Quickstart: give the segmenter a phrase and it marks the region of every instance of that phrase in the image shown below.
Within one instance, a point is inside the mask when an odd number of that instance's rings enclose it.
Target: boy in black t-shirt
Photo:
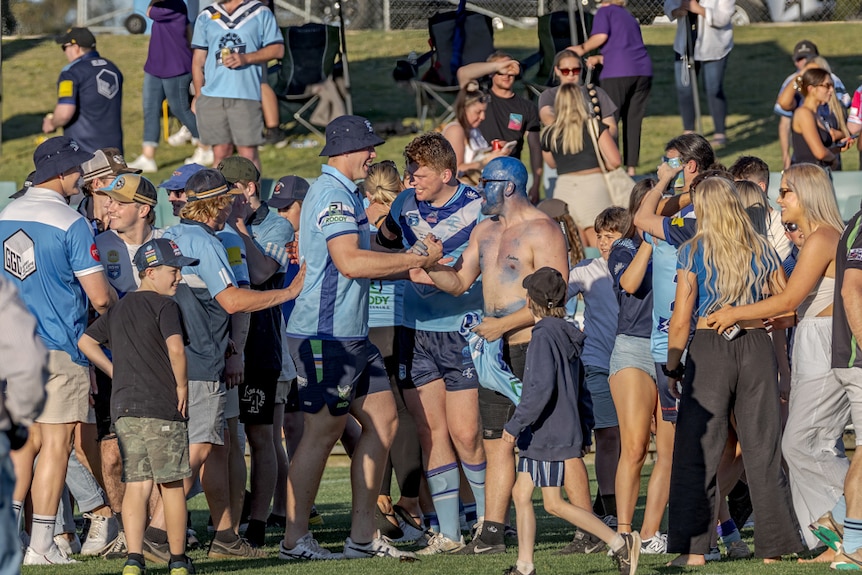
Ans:
[[[78,342],[79,349],[100,369],[113,379],[111,414],[123,460],[123,481],[127,484],[123,504],[124,526],[129,554],[122,575],[141,575],[144,571],[143,541],[147,518],[147,506],[154,483],[158,485],[164,504],[171,557],[169,567],[172,575],[186,575],[191,564],[185,553],[186,523],[187,514],[183,480],[190,477],[188,432],[186,427],[188,390],[185,349],[185,336],[180,308],[172,298],[182,277],[180,268],[197,265],[199,260],[184,257],[174,242],[160,238],[149,241],[138,250],[134,258],[141,280],[140,289],[130,293],[92,324]],[[112,359],[108,358],[100,345],[111,349]]]

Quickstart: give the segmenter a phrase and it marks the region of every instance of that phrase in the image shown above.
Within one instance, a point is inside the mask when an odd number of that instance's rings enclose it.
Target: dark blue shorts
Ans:
[[[459,391],[479,388],[479,382],[466,340],[457,332],[433,332],[401,328],[399,336],[398,348],[399,360],[397,379],[401,389],[417,388],[439,379],[443,379],[447,391]]]
[[[663,374],[662,367],[666,364],[655,362],[656,377],[657,390],[661,407],[662,419],[667,422],[676,423],[677,419],[677,409],[678,407],[677,400],[670,392],[668,385],[668,378]]]
[[[288,348],[296,366],[300,408],[304,413],[317,413],[326,405],[333,417],[348,414],[353,398],[391,390],[382,357],[376,347],[365,340],[337,341],[333,340],[300,339],[287,337]]]

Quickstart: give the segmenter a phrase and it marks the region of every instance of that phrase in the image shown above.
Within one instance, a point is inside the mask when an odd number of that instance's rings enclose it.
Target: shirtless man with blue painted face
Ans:
[[[527,346],[530,340],[533,317],[525,305],[526,290],[522,286],[523,278],[545,265],[554,268],[566,277],[569,271],[565,239],[557,223],[532,205],[527,196],[527,170],[521,162],[513,158],[503,157],[490,161],[483,170],[479,190],[483,197],[482,213],[490,217],[479,222],[473,230],[467,247],[453,267],[439,265],[429,270],[428,275],[437,287],[450,294],[459,295],[468,289],[481,273],[483,290],[485,319],[473,330],[488,340],[504,339],[504,357],[516,376],[522,379]],[[479,388],[479,399],[487,464],[485,498],[485,519],[480,534],[460,554],[498,553],[505,550],[504,538],[505,516],[515,478],[515,463],[513,445],[502,441],[502,428],[514,411],[514,404],[501,394],[484,388]]]

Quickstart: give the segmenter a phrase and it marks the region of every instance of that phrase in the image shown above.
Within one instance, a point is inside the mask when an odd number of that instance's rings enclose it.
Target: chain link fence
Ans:
[[[438,12],[457,9],[458,0],[342,0],[346,27],[350,29],[376,29],[389,30],[426,28],[429,17]],[[862,0],[736,0],[735,26],[743,26],[753,23],[772,22],[854,20],[862,18]],[[469,0],[468,9],[492,16],[499,26],[534,27],[537,17],[550,12],[567,9],[567,0]],[[276,0],[278,20],[284,25],[293,25],[311,21],[333,22],[337,20],[338,3],[334,0]],[[663,19],[663,0],[628,0],[628,9],[645,25]],[[595,11],[597,0],[574,0],[581,3],[586,11]]]

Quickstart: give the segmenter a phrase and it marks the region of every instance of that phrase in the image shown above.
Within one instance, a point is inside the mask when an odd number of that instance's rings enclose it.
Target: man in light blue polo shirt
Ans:
[[[364,178],[376,154],[373,148],[385,142],[375,134],[369,120],[355,116],[341,116],[326,126],[326,145],[320,154],[329,158],[320,176],[310,188],[302,206],[299,237],[300,258],[307,263],[308,279],[287,324],[288,347],[296,365],[301,408],[305,415],[305,430],[292,465],[304,472],[288,474],[287,505],[287,525],[278,558],[286,560],[413,556],[397,550],[376,534],[374,514],[384,466],[397,425],[396,407],[380,353],[367,341],[369,278],[387,277],[435,264],[443,254],[438,243],[419,253],[385,253],[370,251],[370,230],[361,195],[353,181]],[[308,529],[308,519],[329,453],[345,427],[349,412],[362,424],[362,432],[354,453],[352,526],[342,554],[334,554],[319,546]],[[318,376],[314,360],[313,346],[323,350],[322,373]]]
[[[272,12],[258,0],[228,0],[214,3],[202,10],[196,21],[192,41],[193,54],[192,73],[195,96],[191,108],[196,114],[201,143],[213,146],[214,165],[232,154],[235,144],[238,154],[251,160],[260,168],[257,146],[264,142],[264,127],[261,104],[262,65],[273,59],[281,59],[284,53],[284,41]]]

